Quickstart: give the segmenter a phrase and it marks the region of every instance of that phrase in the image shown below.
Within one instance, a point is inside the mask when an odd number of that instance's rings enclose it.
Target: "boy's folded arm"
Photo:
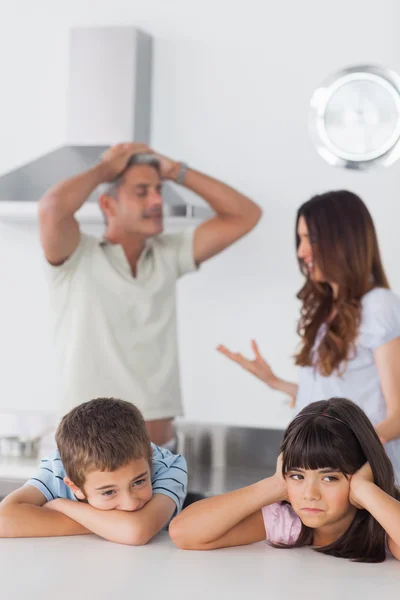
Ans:
[[[35,537],[49,537],[77,535],[91,533],[86,528],[65,515],[50,510],[44,506],[47,500],[39,490],[29,485],[25,485],[9,495],[0,504],[0,538]]]
[[[154,536],[168,523],[176,509],[176,503],[166,495],[155,494],[143,508],[137,511],[124,511],[116,509],[110,510],[101,510],[87,504],[65,499],[54,500],[49,503],[49,509],[62,513],[96,534],[110,541],[118,543],[137,546],[145,544]]]

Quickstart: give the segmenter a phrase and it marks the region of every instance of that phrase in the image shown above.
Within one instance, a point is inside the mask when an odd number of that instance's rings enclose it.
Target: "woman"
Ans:
[[[276,376],[260,354],[256,342],[252,342],[255,358],[250,360],[221,346],[220,351],[273,388],[291,396],[293,405],[299,411],[312,402],[334,396],[348,397],[363,409],[374,425],[392,461],[398,482],[400,482],[400,300],[390,289],[381,260],[376,232],[370,213],[361,199],[350,191],[332,191],[312,198],[298,209],[296,224],[296,246],[300,269],[307,280],[297,296],[302,302],[298,331],[302,342],[294,361],[300,367],[299,384],[287,382]]]
[[[306,407],[292,422],[285,433],[275,475],[245,488],[200,501],[187,508],[170,523],[169,532],[174,544],[183,549],[208,550],[231,546],[241,546],[266,539],[272,545],[279,548],[311,546],[321,553],[362,562],[383,562],[389,552],[400,561],[400,510],[399,493],[394,484],[393,468],[370,422],[361,409],[347,399],[335,398],[329,400],[316,402]]]

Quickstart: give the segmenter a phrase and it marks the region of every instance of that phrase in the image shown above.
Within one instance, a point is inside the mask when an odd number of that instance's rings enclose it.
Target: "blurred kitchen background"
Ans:
[[[296,208],[313,194],[343,187],[362,195],[375,219],[386,268],[394,291],[400,293],[400,271],[398,267],[400,203],[399,199],[400,163],[363,172],[330,166],[317,152],[309,135],[310,101],[314,91],[331,73],[351,65],[374,63],[400,72],[400,4],[395,0],[337,0],[333,4],[316,0],[240,1],[232,0],[69,0],[68,4],[48,0],[14,0],[1,10],[0,29],[0,175],[65,144],[69,63],[69,38],[72,27],[135,26],[151,35],[153,47],[150,144],[161,153],[180,159],[237,187],[261,204],[265,215],[254,233],[180,282],[178,311],[182,385],[186,416],[179,421],[179,440],[192,466],[192,490],[215,494],[266,475],[273,469],[282,432],[292,416],[286,400],[214,351],[219,342],[244,353],[250,352],[250,339],[254,337],[276,373],[288,379],[297,378],[292,358],[297,342],[295,331],[299,307],[295,296],[301,284],[294,248],[294,223]],[[10,220],[8,198],[0,198],[0,365],[0,497],[24,481],[35,468],[43,434],[56,422],[59,396],[52,346],[48,295],[35,217]],[[102,233],[101,221],[84,224],[85,230]],[[167,224],[167,228],[186,226],[191,219]]]

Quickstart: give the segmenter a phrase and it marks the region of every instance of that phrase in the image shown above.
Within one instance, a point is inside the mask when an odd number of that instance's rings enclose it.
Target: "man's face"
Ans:
[[[116,192],[116,198],[109,196],[102,196],[100,202],[109,226],[124,234],[138,234],[146,238],[163,233],[163,212],[161,192],[163,187],[158,170],[149,165],[134,165],[125,174],[122,182]]]
[[[115,509],[127,511],[136,511],[141,509],[149,502],[152,497],[151,472],[148,461],[143,458],[135,460],[132,460],[125,465],[120,467],[114,471],[92,471],[87,474],[84,485],[81,489],[77,488],[67,477],[65,481],[79,500],[86,500],[92,506],[101,510],[110,510]]]

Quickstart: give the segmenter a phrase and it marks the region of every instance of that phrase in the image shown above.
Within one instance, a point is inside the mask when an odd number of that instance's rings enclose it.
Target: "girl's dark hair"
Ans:
[[[400,495],[396,487],[393,467],[370,421],[361,408],[349,400],[341,398],[333,398],[329,400],[314,402],[304,408],[290,424],[285,433],[281,446],[283,457],[282,472],[286,474],[293,469],[315,470],[329,468],[340,471],[346,476],[354,475],[367,461],[372,469],[375,484],[389,495],[398,499]],[[386,552],[386,534],[383,528],[367,510],[358,510],[352,523],[346,532],[332,544],[317,549],[317,551],[330,555],[360,562],[381,562],[385,560]],[[300,535],[296,542],[292,544],[275,546],[289,548],[313,545],[313,529],[302,524]]]
[[[308,277],[306,265],[299,259],[300,270],[308,278],[297,296],[302,302],[301,314],[298,326],[298,332],[301,338],[301,347],[296,356],[296,364],[300,366],[310,366],[314,364],[313,351],[316,336],[322,324],[327,324],[327,330],[316,351],[318,369],[322,375],[328,376],[345,365],[354,352],[354,342],[358,333],[361,314],[361,299],[367,292],[376,287],[389,288],[388,281],[382,264],[376,232],[372,218],[364,202],[355,194],[349,191],[343,190],[329,192],[313,197],[299,208],[296,221],[296,249],[300,242],[297,230],[299,220],[302,216],[306,221],[315,264],[319,267],[327,282],[337,283],[339,290],[337,298],[333,297],[331,286],[327,283],[317,282]],[[334,310],[334,319],[329,320]]]

